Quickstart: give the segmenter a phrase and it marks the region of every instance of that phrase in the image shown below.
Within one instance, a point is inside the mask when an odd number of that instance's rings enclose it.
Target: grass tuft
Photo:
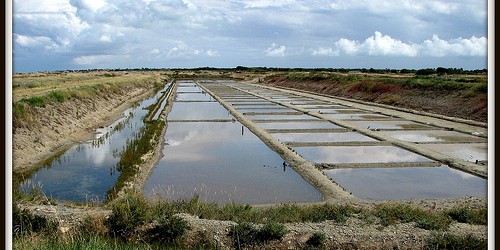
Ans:
[[[487,210],[486,208],[476,209],[472,209],[464,207],[460,207],[449,210],[447,213],[452,219],[458,222],[465,223],[481,225],[487,225]]]
[[[485,239],[481,239],[471,235],[460,236],[446,233],[440,234],[442,233],[435,233],[429,237],[426,241],[425,249],[431,250],[436,249],[454,249],[452,250],[459,249],[487,249],[487,242]]]
[[[407,204],[381,204],[375,208],[373,212],[375,216],[379,218],[382,225],[386,226],[401,222],[401,223],[416,222],[418,227],[429,230],[446,230],[451,222],[451,220],[446,213],[426,211],[420,208],[414,207]]]
[[[315,232],[310,236],[306,242],[307,249],[308,248],[318,248],[322,246],[326,243],[326,237],[324,233],[319,232]]]

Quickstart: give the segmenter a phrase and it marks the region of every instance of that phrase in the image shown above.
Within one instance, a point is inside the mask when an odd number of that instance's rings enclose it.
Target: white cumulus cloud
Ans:
[[[448,41],[440,39],[436,34],[429,40],[425,40],[422,46],[423,54],[428,55],[439,57],[454,55],[459,56],[483,56],[487,55],[487,38],[483,37],[477,38],[473,36],[469,39],[459,38]]]
[[[284,57],[285,55],[286,46],[282,45],[278,47],[277,46],[275,43],[272,43],[272,46],[265,51],[267,56],[276,57]]]
[[[487,53],[487,38],[483,37],[478,38],[473,36],[469,39],[460,38],[447,41],[441,39],[436,35],[420,44],[414,43],[406,43],[402,41],[383,34],[377,31],[374,36],[369,37],[363,41],[350,40],[346,38],[342,38],[333,43],[333,47],[327,48],[322,47],[318,49],[313,50],[312,55],[337,56],[342,54],[349,55],[389,56],[398,56],[413,57],[421,55],[438,57],[449,56],[485,56]]]

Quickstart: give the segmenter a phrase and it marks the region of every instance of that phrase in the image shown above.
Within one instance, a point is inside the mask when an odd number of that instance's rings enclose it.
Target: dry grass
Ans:
[[[154,81],[158,77],[158,73],[152,72],[115,72],[111,73],[99,72],[93,72],[91,73],[58,73],[36,74],[18,74],[13,76],[13,100],[16,102],[24,98],[29,98],[43,96],[51,93],[60,91],[64,92],[71,91],[76,91],[80,90],[84,87],[89,87],[105,85],[111,85],[118,84],[122,85],[137,84],[146,81]]]

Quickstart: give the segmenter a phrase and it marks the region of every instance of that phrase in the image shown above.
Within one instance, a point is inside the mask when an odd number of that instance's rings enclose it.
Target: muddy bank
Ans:
[[[123,111],[132,106],[136,102],[152,94],[154,91],[153,85],[143,85],[127,89],[121,92],[105,93],[101,93],[95,96],[81,99],[77,98],[69,99],[61,103],[49,103],[42,107],[34,107],[36,108],[31,127],[18,127],[13,134],[13,146],[12,150],[13,162],[13,172],[21,172],[36,168],[39,162],[43,161],[63,151],[75,143],[93,138],[95,129],[107,126],[123,116]]]
[[[157,165],[158,161],[163,157],[164,137],[169,123],[166,123],[158,139],[155,149],[147,154],[143,156],[144,163],[138,166],[138,172],[135,177],[133,181],[127,184],[127,192],[141,193],[145,183],[149,177],[151,173],[153,168]],[[174,82],[172,87],[167,98],[167,102],[165,106],[157,119],[166,121],[168,114],[172,108],[175,97],[177,87],[177,83]],[[126,193],[121,191],[120,195],[124,195]],[[161,103],[161,99],[159,102]]]

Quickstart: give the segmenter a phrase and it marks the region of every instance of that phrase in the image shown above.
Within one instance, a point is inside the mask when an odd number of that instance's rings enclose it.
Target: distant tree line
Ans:
[[[238,66],[234,68],[199,67],[197,68],[151,68],[145,67],[141,68],[107,69],[93,69],[71,70],[61,70],[53,71],[54,73],[75,72],[123,71],[164,71],[169,70],[181,72],[186,71],[206,70],[211,71],[242,72],[256,73],[273,72],[329,72],[346,73],[351,72],[374,73],[383,74],[392,73],[396,74],[400,73],[405,74],[413,74],[422,76],[435,74],[439,75],[452,74],[476,74],[487,73],[487,69],[464,70],[463,68],[446,68],[442,67],[419,69],[391,69],[387,68],[383,69],[365,68],[290,68],[268,67],[254,67]]]

